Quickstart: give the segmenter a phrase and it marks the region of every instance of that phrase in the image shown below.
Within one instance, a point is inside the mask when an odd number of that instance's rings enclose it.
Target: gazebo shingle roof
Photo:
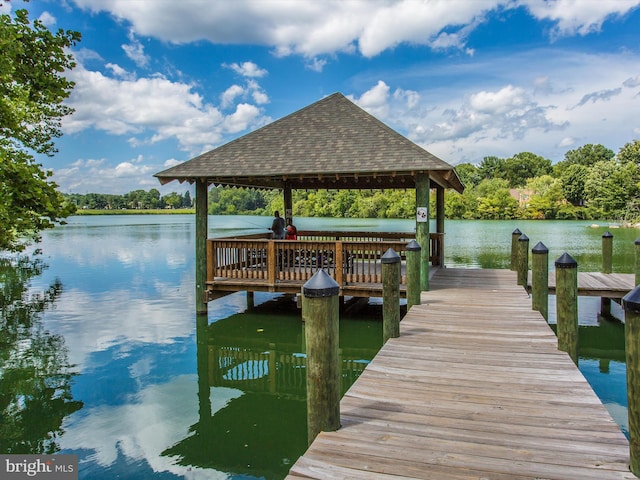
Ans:
[[[430,178],[441,186],[462,192],[464,188],[453,167],[404,137],[353,103],[340,93],[335,93],[300,110],[181,164],[155,174],[162,184],[175,180],[193,182],[197,179],[205,179],[212,184],[261,188],[301,188],[306,189],[337,188],[415,188],[415,174],[429,172]]]

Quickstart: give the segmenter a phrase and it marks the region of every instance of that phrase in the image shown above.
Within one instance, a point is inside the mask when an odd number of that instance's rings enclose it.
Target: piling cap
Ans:
[[[422,248],[418,242],[414,239],[409,242],[406,248],[407,251],[421,251]]]
[[[534,254],[548,254],[549,250],[548,249],[542,242],[539,242],[533,247],[532,252]]]
[[[521,234],[518,239],[518,241],[527,242],[529,241],[529,239],[525,234]]]
[[[392,249],[394,248],[389,248],[381,258],[381,263],[384,264],[388,264],[399,263],[401,260],[400,256]]]
[[[339,294],[339,284],[334,280],[322,269],[320,269],[304,284],[302,289],[305,297],[316,298],[334,296]]]
[[[577,268],[577,261],[567,253],[566,252],[558,258],[555,262],[555,267],[558,268]]]
[[[613,238],[613,235],[608,231],[606,231],[602,236],[602,238]]]
[[[512,235],[516,235],[520,236],[522,233],[517,227],[512,233]]]
[[[636,286],[636,288],[631,291],[624,296],[622,300],[623,309],[627,312],[638,314],[640,313],[640,286]]]

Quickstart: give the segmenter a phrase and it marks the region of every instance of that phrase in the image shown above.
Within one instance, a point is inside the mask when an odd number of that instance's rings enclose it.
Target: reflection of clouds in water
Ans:
[[[146,461],[154,472],[169,472],[191,479],[226,479],[228,474],[208,469],[175,465],[176,458],[161,456],[163,451],[181,441],[190,435],[189,428],[199,421],[198,414],[197,375],[183,375],[174,378],[168,383],[160,385],[151,385],[136,394],[134,402],[128,404],[115,406],[103,406],[81,411],[65,420],[64,428],[67,432],[60,439],[60,446],[65,450],[89,450],[93,451],[88,460],[98,463],[102,467],[109,467],[117,461],[119,455],[124,455],[128,461]],[[219,387],[211,389],[212,414],[227,405],[229,401],[242,395],[242,391]]]
[[[48,330],[64,335],[69,352],[69,359],[72,364],[78,365],[81,371],[86,368],[85,362],[93,352],[107,350],[118,345],[115,355],[121,357],[127,356],[129,349],[134,348],[131,344],[149,343],[165,345],[174,343],[178,339],[193,336],[195,332],[194,291],[193,285],[184,280],[188,285],[174,286],[155,281],[155,290],[159,294],[153,298],[137,298],[134,292],[127,290],[114,290],[92,294],[76,289],[65,290],[56,303],[53,310],[46,312],[44,321]],[[227,296],[210,303],[210,321],[228,316],[246,308],[246,297],[244,292]]]
[[[193,257],[194,248],[191,236],[169,232],[146,231],[145,228],[153,228],[153,226],[148,226],[137,228],[133,227],[108,229],[103,228],[88,230],[86,235],[78,234],[64,235],[64,230],[43,237],[42,249],[49,255],[71,261],[80,267],[87,267],[104,265],[114,261],[126,266],[139,265],[150,263],[163,263],[172,267],[184,266],[189,259]]]
[[[626,407],[616,403],[604,403],[611,416],[624,432],[629,432],[628,411]]]

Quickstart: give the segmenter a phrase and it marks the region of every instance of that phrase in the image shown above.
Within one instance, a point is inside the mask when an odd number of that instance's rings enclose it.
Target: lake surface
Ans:
[[[67,225],[45,232],[38,261],[22,261],[19,269],[0,264],[3,293],[0,350],[0,403],[4,412],[0,424],[0,451],[4,453],[71,453],[79,455],[79,477],[88,479],[141,478],[235,479],[282,478],[306,447],[306,414],[304,374],[304,334],[295,305],[284,297],[256,292],[256,309],[247,312],[245,293],[236,293],[210,303],[208,316],[195,317],[194,282],[194,216],[175,215],[72,217]],[[530,238],[530,248],[541,240],[550,250],[550,270],[555,259],[567,251],[578,261],[580,271],[598,271],[601,267],[601,235],[608,230],[614,235],[614,272],[632,273],[634,266],[634,242],[640,231],[631,229],[613,229],[605,222],[594,228],[590,222],[509,221],[447,221],[445,243],[447,267],[509,268],[512,231],[517,227]],[[580,368],[626,434],[627,423],[623,324],[598,320],[599,298],[580,298]],[[343,362],[343,390],[349,387],[380,347],[382,336],[379,305],[374,305],[355,316],[341,320],[340,338]],[[369,231],[412,231],[415,223],[404,220],[299,218],[296,222],[299,229],[335,229]],[[211,217],[209,221],[210,236],[265,231],[272,218],[244,216]],[[550,323],[556,322],[553,296],[549,307]],[[613,303],[612,313],[622,319],[620,307]]]

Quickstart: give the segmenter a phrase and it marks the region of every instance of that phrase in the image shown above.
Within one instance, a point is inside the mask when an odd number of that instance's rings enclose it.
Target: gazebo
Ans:
[[[433,249],[429,228],[429,192],[433,187],[436,191],[436,234],[444,234],[444,191],[449,188],[462,193],[464,187],[453,167],[395,131],[356,105],[340,93],[334,93],[306,107],[219,147],[154,175],[164,184],[173,181],[196,183],[196,280],[197,310],[201,313],[207,312],[207,303],[216,291],[244,290],[299,291],[301,283],[307,276],[299,266],[325,268],[327,258],[331,258],[332,274],[342,280],[349,279],[345,276],[365,251],[352,243],[342,250],[344,242],[359,242],[355,238],[342,235],[300,234],[298,242],[316,242],[312,245],[262,238],[244,246],[217,246],[207,241],[207,188],[212,185],[283,190],[286,221],[292,221],[292,190],[300,189],[416,189],[416,222],[415,237],[421,248],[421,288],[427,291],[429,279],[429,259]],[[215,276],[222,262],[236,272],[249,272],[246,278],[259,281],[233,282]],[[330,236],[337,245],[321,244],[317,242],[328,242]],[[285,269],[297,270],[291,275]],[[437,247],[442,251],[441,239]],[[287,265],[283,258],[291,260]]]

